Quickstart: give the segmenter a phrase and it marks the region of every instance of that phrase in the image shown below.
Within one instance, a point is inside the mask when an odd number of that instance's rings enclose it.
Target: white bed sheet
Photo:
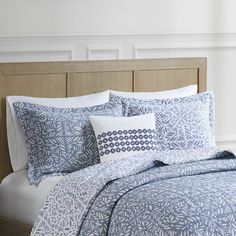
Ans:
[[[0,185],[0,215],[8,218],[14,220],[29,224],[33,224],[42,205],[47,196],[50,191],[61,178],[64,178],[61,176],[49,177],[45,179],[37,186],[29,184],[27,174],[27,170],[23,170],[21,171],[15,172],[5,177]]]

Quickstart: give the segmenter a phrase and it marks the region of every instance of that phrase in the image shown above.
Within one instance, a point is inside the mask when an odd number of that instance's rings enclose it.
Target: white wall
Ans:
[[[230,31],[235,29],[235,0],[136,0],[39,0],[1,0],[0,19],[0,24],[1,34],[43,34],[47,33],[51,34],[92,33],[105,33],[116,32],[128,33],[132,32],[149,33],[185,31]]]
[[[19,0],[0,0],[0,61],[29,61],[95,59],[133,58],[208,56],[208,82],[209,88],[214,90],[216,98],[216,134],[218,143],[224,146],[236,146],[236,127],[235,122],[236,110],[234,106],[236,81],[235,69],[236,63],[236,0],[230,0]]]

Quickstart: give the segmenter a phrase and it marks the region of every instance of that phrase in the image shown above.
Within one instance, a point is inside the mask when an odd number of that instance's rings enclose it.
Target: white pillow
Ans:
[[[183,97],[197,94],[198,86],[196,85],[188,85],[190,86],[183,87],[178,89],[168,90],[157,92],[126,92],[116,91],[110,90],[110,95],[114,95],[126,97],[130,98],[147,99],[163,99],[172,98]]]
[[[23,132],[12,104],[15,102],[23,102],[34,103],[40,105],[62,108],[74,108],[92,106],[98,105],[109,102],[109,91],[104,91],[97,93],[93,94],[84,96],[73,97],[67,98],[40,98],[21,96],[9,96],[6,98],[7,126],[7,132],[8,144],[10,156],[11,164],[14,171],[17,171],[25,169],[28,167],[28,155],[27,148]]]
[[[95,134],[98,146],[101,164],[108,161],[115,160],[125,158],[137,153],[150,150],[154,151],[158,149],[156,137],[155,120],[155,116],[152,112],[151,114],[147,114],[138,116],[128,117],[90,116],[90,120],[92,124]]]

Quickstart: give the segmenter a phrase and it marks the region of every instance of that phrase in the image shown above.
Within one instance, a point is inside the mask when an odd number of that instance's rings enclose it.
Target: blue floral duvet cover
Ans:
[[[50,193],[40,211],[32,231],[31,235],[83,235],[95,236],[106,235],[131,235],[135,236],[170,235],[186,236],[191,235],[236,235],[236,160],[234,155],[228,152],[222,152],[216,149],[202,149],[198,150],[155,152],[148,152],[121,160],[96,165],[68,175],[61,180]]]

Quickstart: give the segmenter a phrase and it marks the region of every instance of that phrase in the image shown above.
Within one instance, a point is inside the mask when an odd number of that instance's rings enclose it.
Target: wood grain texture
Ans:
[[[203,92],[207,90],[207,61],[205,60],[199,67],[198,74],[199,72],[198,77],[198,92]]]
[[[53,73],[76,72],[91,72],[112,71],[110,72],[119,71],[142,70],[179,69],[199,68],[201,64],[205,62],[207,58],[176,58],[172,59],[166,58],[164,59],[145,59],[123,60],[85,61],[48,62],[41,62],[19,63],[0,63],[0,71],[5,74],[28,74]]]
[[[67,96],[76,96],[89,94],[106,90],[110,89],[114,90],[129,91],[133,91],[133,75],[132,71],[122,71],[116,72],[103,72],[73,73],[69,73],[68,78]]]
[[[171,69],[169,70],[157,70],[139,71],[135,71],[134,74],[135,79],[134,82],[134,91],[136,92],[147,91],[159,91],[171,89],[176,89],[185,86],[193,84],[198,84],[198,69]]]

